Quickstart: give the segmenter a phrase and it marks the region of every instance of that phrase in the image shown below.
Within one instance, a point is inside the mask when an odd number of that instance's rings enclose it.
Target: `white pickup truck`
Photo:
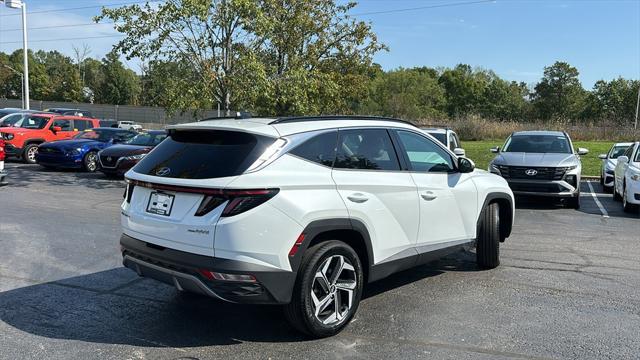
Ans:
[[[119,128],[129,130],[133,130],[137,131],[142,130],[142,126],[132,121],[118,121],[117,126]]]

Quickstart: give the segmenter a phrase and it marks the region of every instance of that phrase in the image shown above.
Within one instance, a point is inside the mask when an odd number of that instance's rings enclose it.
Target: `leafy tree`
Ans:
[[[635,115],[636,102],[640,81],[627,80],[620,77],[610,81],[599,80],[595,83],[592,91],[589,93],[583,115],[585,118],[601,120],[618,124],[622,124],[626,122],[632,121]]]
[[[488,82],[491,75],[481,71],[474,72],[470,65],[460,64],[452,69],[447,69],[440,75],[439,82],[445,91],[446,97],[446,111],[449,116],[453,117],[477,113],[482,103],[484,90]]]
[[[102,103],[108,103],[100,98],[100,92],[103,88],[106,81],[103,69],[102,63],[98,60],[92,58],[88,58],[82,61],[82,67],[84,78],[84,85],[89,91],[82,92],[85,99],[85,101],[92,102],[96,101]]]
[[[510,82],[506,81],[491,73],[489,80],[485,87],[482,97],[480,109],[479,113],[484,117],[490,119],[524,121],[530,116],[530,104],[526,99],[528,96],[528,89],[525,83]]]
[[[541,119],[559,119],[564,120],[577,118],[581,112],[585,100],[586,94],[578,78],[579,73],[577,69],[565,62],[556,61],[552,66],[545,67],[543,77],[539,83],[535,86],[535,90],[533,94],[533,103]]]
[[[125,68],[115,51],[110,51],[102,61],[102,72],[105,79],[98,93],[98,101],[103,103],[123,105],[126,104],[137,104],[137,98],[140,92],[140,86],[138,77],[132,70]]]
[[[82,98],[82,86],[79,71],[70,58],[56,51],[50,51],[46,52],[41,50],[35,53],[35,60],[44,67],[49,79],[49,95],[40,99],[45,100],[72,101],[80,101]]]
[[[249,14],[255,7],[255,2],[247,0],[169,0],[161,3],[147,4],[141,6],[137,4],[116,8],[103,8],[101,16],[96,17],[96,21],[107,19],[116,23],[115,29],[127,36],[113,48],[129,58],[139,57],[144,59],[189,64],[192,72],[191,76],[176,80],[182,82],[176,87],[180,92],[168,97],[174,101],[166,105],[173,109],[202,108],[211,108],[217,103],[222,103],[224,109],[231,109],[231,90],[237,61],[244,49],[242,40],[251,34],[241,31],[250,18]]]
[[[385,47],[378,42],[369,24],[355,20],[348,16],[348,11],[356,5],[352,2],[340,6],[333,0],[263,0],[258,2],[256,22],[248,29],[255,32],[257,45],[255,49],[258,58],[265,71],[268,83],[265,87],[266,91],[259,101],[263,111],[271,107],[276,115],[300,114],[328,112],[332,113],[348,111],[353,95],[364,94],[367,89],[362,85],[367,78],[372,56]]]
[[[444,111],[445,105],[445,91],[438,83],[437,73],[431,69],[425,68],[401,69],[379,74],[372,82],[369,98],[360,110],[364,113],[375,114],[410,119],[426,119],[437,120],[445,117]]]

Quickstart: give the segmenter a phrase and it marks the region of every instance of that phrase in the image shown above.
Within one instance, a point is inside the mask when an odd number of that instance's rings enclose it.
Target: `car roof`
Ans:
[[[626,147],[630,146],[634,144],[634,142],[621,142],[619,143],[614,143],[613,147],[619,147],[626,146]]]
[[[213,119],[190,123],[168,126],[167,129],[184,129],[203,130],[207,129],[216,130],[239,131],[252,133],[274,137],[285,136],[305,132],[327,129],[350,127],[393,127],[417,130],[415,126],[408,122],[402,120],[389,118],[375,117],[341,116],[319,116],[315,117],[278,118],[255,118],[237,119],[233,118]]]
[[[513,133],[512,135],[516,136],[521,135],[542,135],[561,136],[565,136],[565,133],[561,131],[557,131],[537,130],[528,130],[526,131],[518,131]]]
[[[125,129],[109,127],[96,127],[89,129],[88,129],[84,131],[97,130],[105,131],[122,132],[134,132],[126,129]]]

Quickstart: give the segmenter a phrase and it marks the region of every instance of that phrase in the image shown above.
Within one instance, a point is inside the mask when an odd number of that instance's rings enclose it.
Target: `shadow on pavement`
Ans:
[[[285,320],[279,306],[230,304],[194,294],[181,293],[173,288],[149,279],[138,278],[133,272],[123,267],[86,275],[14,289],[0,293],[0,320],[17,329],[37,336],[109,344],[123,344],[146,347],[191,347],[235,344],[246,341],[259,342],[284,342],[305,341],[309,339],[291,328]],[[448,271],[476,271],[475,262],[468,260],[475,255],[467,252],[460,252],[436,262],[397,274],[366,286],[363,298],[370,298],[382,293],[422,279],[436,276]]]
[[[117,179],[107,178],[102,172],[89,173],[78,170],[66,169],[56,170],[46,169],[38,165],[11,163],[11,166],[7,168],[7,182],[10,184],[4,188],[33,186],[39,183],[43,183],[54,186],[81,186],[92,189],[119,188],[124,188],[124,182]]]

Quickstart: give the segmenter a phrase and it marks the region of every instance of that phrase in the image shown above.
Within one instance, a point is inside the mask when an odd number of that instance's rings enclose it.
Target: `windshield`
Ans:
[[[561,135],[514,135],[509,138],[503,149],[504,152],[515,152],[538,153],[572,153],[572,151],[567,138]]]
[[[0,118],[0,127],[9,127],[14,126],[19,127],[21,123],[21,120],[23,116],[22,114],[12,114],[6,116],[2,118]]]
[[[622,146],[614,146],[611,150],[609,154],[609,158],[612,159],[616,159],[624,153],[629,146],[630,145],[626,145]]]
[[[33,116],[29,116],[24,118],[20,126],[21,128],[30,129],[42,129],[46,126],[50,119],[49,117]]]
[[[447,143],[446,134],[444,133],[428,132],[428,134],[432,136],[438,140],[440,142],[446,146],[448,146]]]
[[[142,133],[137,135],[126,143],[130,145],[147,146],[154,146],[158,145],[161,141],[165,139],[167,135],[166,133],[158,133],[154,134],[150,133]]]

